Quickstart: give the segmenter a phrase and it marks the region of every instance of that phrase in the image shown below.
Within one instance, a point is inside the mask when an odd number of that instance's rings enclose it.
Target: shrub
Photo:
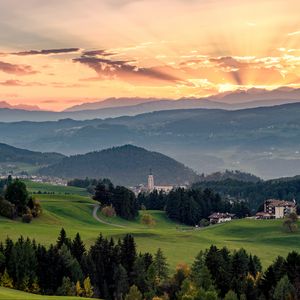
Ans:
[[[2,199],[2,201],[0,198],[0,215],[3,216],[7,218],[14,219],[16,216],[16,212],[15,205],[6,200]]]
[[[34,218],[39,217],[42,213],[42,208],[39,200],[35,199],[31,197],[30,196],[28,203],[28,207],[30,208],[32,215]]]
[[[107,206],[103,207],[101,211],[104,216],[108,217],[112,217],[116,216],[116,212],[113,206],[111,205],[109,206]]]
[[[201,219],[201,221],[199,222],[199,226],[201,227],[205,227],[210,225],[210,222],[206,219],[205,218]]]
[[[27,214],[23,214],[22,218],[22,222],[25,223],[30,223],[32,221],[33,217],[31,213],[25,213]]]
[[[142,224],[149,226],[155,226],[156,224],[156,222],[152,216],[153,215],[147,214],[143,214],[141,221]]]

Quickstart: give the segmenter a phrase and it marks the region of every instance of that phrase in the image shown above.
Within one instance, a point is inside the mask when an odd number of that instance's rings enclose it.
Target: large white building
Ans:
[[[171,185],[159,185],[161,186],[155,185],[154,176],[152,173],[151,169],[150,172],[148,176],[148,183],[147,190],[150,192],[154,191],[152,190],[162,191],[167,193],[171,191],[172,189],[176,187],[177,186]],[[186,188],[187,187],[179,186],[178,187]]]
[[[287,215],[291,213],[296,213],[296,207],[297,209],[296,202],[294,201],[289,201],[273,199],[270,199],[265,201],[264,206],[264,210],[263,212],[259,212],[256,214],[256,218],[259,219],[278,219],[283,218]]]

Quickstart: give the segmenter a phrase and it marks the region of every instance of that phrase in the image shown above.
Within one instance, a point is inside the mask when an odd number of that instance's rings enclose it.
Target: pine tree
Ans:
[[[59,237],[58,237],[56,245],[59,250],[62,246],[64,243],[69,249],[71,244],[69,237],[68,239],[67,236],[66,232],[63,227],[60,232]]]
[[[126,295],[125,300],[142,300],[142,295],[138,288],[134,285],[130,287],[130,289],[128,294]]]
[[[275,288],[273,298],[276,300],[296,299],[295,298],[295,290],[293,286],[290,282],[287,275],[286,275],[280,279]]]
[[[156,274],[156,275],[159,281],[163,281],[163,280],[167,279],[169,271],[167,261],[161,249],[159,248],[154,257],[154,261],[153,263],[155,268]]]
[[[136,259],[137,254],[136,251],[136,245],[133,236],[129,234],[127,234],[124,238],[121,245],[121,263],[123,267],[127,270],[128,277],[132,277],[131,276],[133,269],[134,264]]]
[[[33,281],[32,285],[31,286],[30,292],[34,294],[38,294],[40,293],[40,289],[37,278],[36,277]]]
[[[0,273],[1,273],[3,272],[5,268],[5,264],[6,260],[4,253],[4,249],[2,249],[4,248],[0,249]]]
[[[71,244],[71,251],[72,255],[76,258],[79,263],[80,263],[83,255],[85,254],[86,250],[84,245],[79,234],[80,233],[77,233],[74,239]]]
[[[22,281],[22,282],[19,286],[20,290],[24,291],[25,292],[30,292],[30,284],[29,277],[27,276],[25,276]]]
[[[147,270],[145,264],[145,260],[144,256],[140,255],[141,256],[138,256],[134,264],[133,271],[133,283],[144,293],[148,290],[149,286],[149,284],[147,280]]]
[[[91,284],[90,278],[89,277],[85,278],[83,285],[84,295],[84,296],[89,298],[93,297],[94,294],[92,285]]]
[[[62,284],[57,290],[57,295],[64,296],[75,296],[76,294],[75,287],[74,283],[72,283],[69,277],[63,277]]]
[[[237,295],[234,291],[230,290],[229,290],[225,296],[224,300],[238,300],[238,296]]]
[[[114,291],[114,295],[116,300],[121,300],[123,299],[123,295],[127,292],[128,288],[128,282],[127,273],[123,266],[121,265],[119,265],[115,267],[113,279],[115,283]]]
[[[71,253],[67,246],[64,243],[59,251],[59,254],[62,262],[61,265],[63,269],[64,274],[68,276],[72,281],[76,282],[83,279],[83,276],[80,264],[78,263],[77,259],[74,258]]]
[[[205,254],[201,251],[196,257],[191,269],[191,278],[197,288],[202,288],[207,291],[208,290],[212,287],[213,283],[211,275],[209,270],[205,264]]]
[[[13,285],[13,281],[10,277],[6,269],[5,269],[4,273],[0,278],[0,286],[8,288],[12,288],[14,287]]]

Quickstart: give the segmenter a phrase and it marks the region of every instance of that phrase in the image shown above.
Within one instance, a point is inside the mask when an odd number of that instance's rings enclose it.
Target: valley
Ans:
[[[227,246],[230,250],[245,248],[250,252],[259,256],[264,266],[268,266],[279,255],[285,255],[290,251],[300,249],[300,232],[294,233],[285,233],[282,228],[282,220],[264,220],[242,219],[223,224],[212,226],[197,230],[193,228],[170,221],[162,211],[149,211],[157,223],[152,229],[140,223],[141,216],[135,221],[127,221],[118,217],[106,218],[98,212],[100,218],[114,224],[125,226],[121,228],[100,223],[92,217],[93,207],[97,203],[88,196],[84,189],[52,186],[41,184],[35,184],[27,183],[30,191],[52,192],[55,194],[39,194],[34,196],[41,201],[43,212],[42,216],[34,220],[29,224],[25,224],[18,220],[11,220],[0,217],[0,240],[4,242],[7,236],[15,240],[21,236],[29,237],[48,246],[52,243],[55,243],[60,230],[64,228],[69,236],[73,238],[78,231],[85,244],[89,247],[101,233],[105,236],[117,239],[128,233],[133,235],[137,243],[138,251],[154,253],[159,247],[163,250],[172,269],[180,262],[191,263],[200,250],[208,249],[212,244],[220,247]],[[176,244],[176,251],[173,250]]]

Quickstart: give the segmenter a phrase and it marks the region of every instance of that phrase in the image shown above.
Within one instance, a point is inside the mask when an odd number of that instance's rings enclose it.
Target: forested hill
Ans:
[[[243,199],[248,201],[251,208],[255,210],[259,209],[259,206],[266,200],[272,198],[286,200],[296,200],[299,205],[300,201],[300,176],[295,176],[295,177],[275,179],[266,181],[250,182],[246,182],[230,179],[228,179],[221,181],[198,182],[193,185],[194,188],[201,188],[203,189],[208,188],[213,190],[217,192],[223,196],[229,196],[238,199]]]
[[[77,155],[65,158],[61,162],[40,170],[41,175],[58,176],[66,178],[83,178],[87,177],[94,178],[110,178],[114,183],[129,186],[136,185],[142,183],[146,183],[150,168],[155,176],[155,183],[160,185],[165,184],[180,184],[191,183],[197,180],[198,176],[195,172],[177,161],[165,155],[155,152],[148,151],[142,148],[130,145],[119,146],[97,152],[93,152],[82,155]]]
[[[213,181],[211,182],[219,181],[223,181],[229,179],[245,182],[258,182],[262,180],[258,177],[252,174],[244,172],[237,170],[226,170],[223,172],[215,172],[211,174],[207,175],[201,175],[200,177],[200,181],[203,182],[208,182]]]
[[[15,162],[24,163],[35,165],[45,165],[54,164],[60,161],[65,156],[61,154],[57,153],[46,153],[31,151],[10,146],[6,144],[0,143],[0,162],[3,163],[10,162],[17,163]]]
[[[70,155],[81,154],[96,150],[101,150],[115,146],[127,144],[132,144],[163,153],[170,156],[201,173],[203,172],[207,174],[227,169],[242,170],[255,174],[264,179],[287,176],[293,176],[299,174],[300,164],[300,153],[299,149],[300,133],[300,103],[269,107],[233,111],[210,109],[199,109],[160,111],[135,116],[131,116],[101,120],[74,121],[69,119],[56,122],[28,122],[6,123],[0,122],[0,141],[18,147],[41,151],[53,151]]]

